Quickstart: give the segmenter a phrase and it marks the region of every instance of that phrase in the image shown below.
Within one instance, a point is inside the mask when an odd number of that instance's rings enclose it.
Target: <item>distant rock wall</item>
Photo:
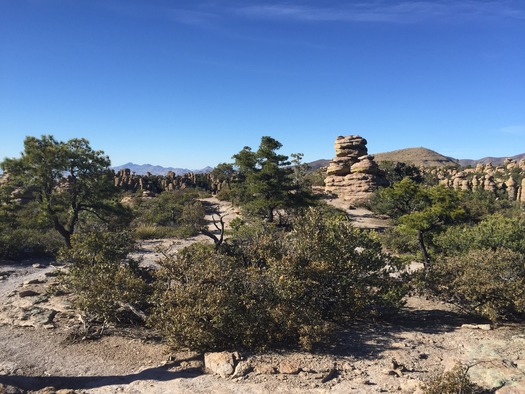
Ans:
[[[121,189],[135,193],[140,192],[145,196],[153,196],[164,191],[172,191],[180,189],[184,189],[190,187],[198,187],[210,191],[214,193],[220,190],[222,184],[209,173],[196,174],[191,172],[178,177],[174,172],[170,171],[165,175],[153,175],[149,173],[146,175],[136,175],[129,169],[122,169],[115,173],[114,184]]]
[[[512,201],[518,201],[525,206],[525,158],[518,162],[509,158],[504,161],[503,165],[495,166],[491,163],[483,164],[479,164],[474,168],[434,168],[430,170],[425,170],[436,176],[442,185],[459,190],[478,190],[482,189],[503,195]]]
[[[327,171],[327,176],[324,181],[326,191],[335,194],[339,197],[353,204],[359,205],[367,202],[378,187],[388,185],[373,157],[369,154],[366,146],[367,140],[357,135],[351,135],[349,136],[337,136],[334,146],[336,153],[336,157],[330,161]]]

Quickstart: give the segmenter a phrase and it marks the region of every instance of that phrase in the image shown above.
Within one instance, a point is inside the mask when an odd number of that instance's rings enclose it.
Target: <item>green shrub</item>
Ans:
[[[465,191],[461,192],[461,203],[471,221],[475,222],[481,220],[490,215],[497,213],[507,213],[511,215],[520,211],[516,207],[516,203],[508,199],[506,194],[499,195],[493,192],[481,189],[470,191]]]
[[[157,196],[152,198],[139,198],[134,201],[133,206],[135,217],[132,223],[133,234],[139,239],[145,239],[171,237],[183,238],[197,234],[204,223],[205,210],[203,204],[196,199],[200,197],[199,191],[192,189],[186,189],[173,192],[164,192]]]
[[[64,245],[64,240],[47,222],[43,216],[37,204],[33,201],[22,204],[7,197],[2,193],[6,193],[10,190],[0,186],[0,258],[9,259],[18,259],[30,256],[54,256],[58,250]]]
[[[196,244],[184,249],[178,253],[165,258],[161,263],[163,268],[159,272],[155,300],[156,305],[152,312],[150,321],[167,339],[169,344],[177,348],[184,347],[195,349],[221,349],[242,345],[262,347],[268,339],[264,332],[264,324],[270,321],[264,307],[269,301],[265,295],[269,290],[264,273],[259,278],[263,284],[260,289],[253,285],[251,279],[258,276],[250,276],[248,271],[234,259],[228,256],[214,253],[210,245]],[[250,327],[250,317],[257,317],[261,323],[259,327]]]
[[[117,323],[129,315],[129,311],[143,308],[147,295],[147,288],[136,261],[126,258],[133,247],[133,240],[128,233],[93,232],[85,234],[75,234],[71,240],[71,249],[62,249],[60,256],[60,260],[67,263],[70,269],[64,279],[66,288],[75,294],[74,305],[89,317],[107,323]]]
[[[472,249],[489,248],[493,250],[500,248],[506,248],[525,255],[525,219],[521,216],[508,218],[500,214],[495,214],[487,217],[478,224],[467,226],[468,225],[450,227],[443,233],[438,236],[433,240],[439,252],[449,255],[461,253],[465,253]]]
[[[474,249],[462,254],[447,256],[435,262],[435,268],[428,279],[439,296],[454,302],[470,311],[494,321],[525,316],[525,255],[508,249],[501,248],[496,250],[486,249]]]
[[[54,256],[60,248],[64,246],[63,238],[54,230],[41,230],[28,228],[4,229],[0,231],[0,258],[9,259],[17,259],[30,256]]]
[[[483,391],[468,378],[468,368],[459,364],[455,366],[452,370],[435,376],[421,388],[424,394],[471,394],[482,393]]]
[[[381,235],[381,241],[386,249],[399,254],[410,254],[414,259],[413,255],[420,251],[419,246],[417,238],[412,235],[405,232],[401,231],[396,227],[392,227],[386,229]]]
[[[214,350],[239,347],[256,348],[297,345],[307,349],[324,340],[337,325],[348,323],[357,317],[376,315],[399,308],[405,288],[389,275],[396,270],[396,262],[382,252],[377,239],[352,227],[349,222],[338,218],[324,218],[320,211],[313,209],[294,219],[292,231],[286,232],[268,223],[242,224],[216,254],[209,245],[194,245],[172,255],[167,254],[160,262],[162,268],[158,273],[151,324],[159,330],[174,347],[186,347],[202,350]]]

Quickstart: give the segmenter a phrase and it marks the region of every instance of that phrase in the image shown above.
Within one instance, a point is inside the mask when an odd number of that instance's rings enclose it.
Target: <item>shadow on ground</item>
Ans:
[[[56,389],[71,389],[75,390],[84,389],[90,389],[113,385],[126,385],[138,381],[150,380],[159,381],[166,381],[183,378],[189,379],[197,377],[203,374],[202,369],[198,368],[190,368],[173,371],[169,369],[175,368],[175,364],[168,364],[164,366],[146,369],[138,373],[123,375],[97,376],[49,376],[41,377],[17,375],[18,376],[10,375],[4,376],[0,375],[0,384],[16,387],[23,390],[40,390],[47,387],[53,387]],[[181,361],[189,361],[194,360],[197,358],[192,358]],[[177,364],[182,362],[178,360]]]
[[[391,349],[394,343],[399,342],[401,334],[409,332],[428,334],[440,334],[454,331],[461,328],[464,323],[488,323],[486,321],[476,317],[452,311],[437,309],[419,309],[405,307],[399,313],[379,321],[358,321],[338,332],[330,345],[322,345],[318,352],[338,356],[352,356],[359,359],[377,359],[385,351]]]

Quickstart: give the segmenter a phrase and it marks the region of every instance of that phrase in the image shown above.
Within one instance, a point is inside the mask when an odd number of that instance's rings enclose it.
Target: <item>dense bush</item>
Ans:
[[[475,224],[466,224],[451,226],[441,233],[436,235],[433,240],[435,250],[432,268],[421,282],[414,281],[425,291],[430,291],[439,298],[455,303],[469,312],[478,314],[493,321],[525,317],[525,220],[522,216],[508,218],[500,214],[494,214]]]
[[[204,223],[204,218],[205,210],[203,204],[197,199],[201,196],[197,190],[184,189],[173,192],[164,192],[157,196],[152,198],[139,198],[135,200],[132,206],[135,216],[132,225],[134,236],[139,239],[171,237],[183,238],[197,234]]]
[[[439,252],[448,255],[461,253],[465,253],[472,249],[476,249],[489,248],[493,250],[500,248],[506,248],[525,255],[525,219],[523,216],[511,217],[506,217],[500,214],[494,214],[487,217],[477,224],[473,225],[452,226],[434,239],[435,245]]]
[[[465,253],[444,257],[436,261],[434,269],[429,278],[432,287],[440,297],[456,303],[471,312],[476,313],[493,321],[515,318],[525,317],[525,255],[508,249],[501,248],[499,249],[472,249]]]
[[[414,245],[418,246],[420,257],[427,273],[431,270],[433,260],[431,253],[434,246],[434,238],[448,226],[465,221],[465,212],[460,203],[460,193],[440,185],[430,187],[418,184],[409,178],[405,178],[387,188],[379,189],[374,195],[371,201],[371,208],[377,212],[390,215],[396,227],[389,235],[400,235],[399,239],[386,238],[398,251],[415,253]],[[412,242],[407,236],[412,237]]]
[[[515,202],[508,199],[506,193],[489,191],[481,189],[461,192],[461,204],[465,211],[470,222],[477,222],[488,216],[496,213],[507,214],[511,216],[517,213],[519,214],[519,208]]]
[[[166,338],[169,344],[175,347],[188,347],[194,349],[215,349],[233,347],[240,345],[262,347],[270,337],[265,331],[273,332],[272,328],[264,325],[271,321],[265,307],[273,302],[269,297],[269,287],[266,282],[267,276],[262,272],[253,274],[242,266],[240,262],[231,257],[221,254],[215,254],[212,246],[197,244],[184,249],[176,254],[165,257],[161,263],[163,268],[159,271],[154,305],[150,321]],[[261,286],[256,286],[252,279],[258,278]],[[257,319],[261,324],[252,327],[251,321],[256,323]]]
[[[71,249],[62,249],[59,259],[68,264],[69,270],[64,279],[65,287],[75,294],[74,305],[91,319],[95,319],[105,323],[111,322],[116,323],[129,316],[129,311],[140,310],[144,305],[147,295],[147,287],[136,261],[127,257],[133,245],[133,241],[129,233],[93,232],[84,234],[74,234],[71,239]]]
[[[347,323],[358,316],[375,315],[399,308],[403,294],[403,286],[390,277],[390,273],[396,270],[395,262],[382,252],[379,242],[370,236],[353,228],[347,221],[335,218],[324,218],[318,210],[311,210],[293,220],[293,231],[285,232],[268,223],[241,225],[234,237],[215,254],[212,247],[196,245],[172,255],[166,254],[161,262],[151,322],[168,340],[173,346],[207,350],[242,347],[255,348],[295,345],[308,349],[325,338],[336,325]]]
[[[0,200],[0,258],[11,259],[19,259],[24,257],[41,255],[50,256],[54,255],[64,244],[63,238],[43,219],[35,202],[21,204],[9,198]]]
[[[383,172],[384,176],[390,185],[400,181],[405,178],[408,178],[412,180],[417,183],[422,183],[424,178],[422,173],[420,169],[416,166],[412,164],[408,164],[403,162],[384,161],[379,163],[380,168]]]
[[[57,252],[65,243],[58,233],[53,230],[45,230],[22,228],[11,229],[3,227],[0,231],[0,258],[9,259],[18,259],[30,256],[54,256]]]

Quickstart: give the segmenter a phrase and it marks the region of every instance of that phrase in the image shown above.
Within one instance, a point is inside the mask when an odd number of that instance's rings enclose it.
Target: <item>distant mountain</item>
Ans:
[[[496,166],[499,165],[503,164],[504,160],[509,157],[486,157],[478,160],[466,159],[460,159],[458,163],[462,166],[475,166],[479,163],[486,164],[491,163]],[[510,158],[517,161],[518,162],[523,159],[525,159],[525,153],[523,153],[511,157]]]
[[[421,147],[419,148],[409,148],[382,153],[373,154],[374,158],[376,162],[388,161],[397,162],[403,162],[413,164],[417,166],[432,167],[442,166],[459,165],[458,161],[452,158],[445,156],[426,148]]]
[[[329,165],[330,161],[331,160],[321,159],[309,163],[305,163],[310,167],[311,170],[316,170],[323,167],[327,167]]]
[[[174,172],[177,175],[183,175],[190,172],[199,173],[205,173],[209,172],[214,169],[208,166],[202,169],[196,170],[192,170],[184,168],[162,167],[162,166],[147,164],[135,164],[130,162],[119,166],[115,166],[111,167],[114,171],[119,171],[122,169],[130,169],[131,172],[137,175],[146,175],[148,172],[154,175],[166,175],[170,171]]]

